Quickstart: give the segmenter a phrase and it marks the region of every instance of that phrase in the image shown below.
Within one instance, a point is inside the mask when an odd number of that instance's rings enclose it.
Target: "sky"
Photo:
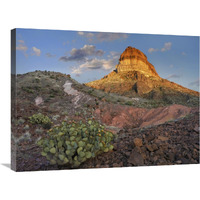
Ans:
[[[147,57],[149,62],[154,65],[155,68],[160,77],[164,78],[193,90],[199,91],[199,36],[186,36],[164,35],[141,34],[119,33],[97,32],[72,31],[54,30],[26,29],[16,29],[16,70],[17,74],[21,74],[37,70],[43,70],[59,72],[72,75],[70,76],[81,83],[85,83],[91,81],[99,79],[106,75],[115,69],[115,65],[118,64],[120,54],[129,46],[135,47],[144,53]]]

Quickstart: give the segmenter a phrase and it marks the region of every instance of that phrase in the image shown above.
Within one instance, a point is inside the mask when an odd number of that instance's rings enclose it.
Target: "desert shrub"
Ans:
[[[107,152],[113,149],[111,142],[114,136],[111,132],[105,130],[104,127],[97,122],[92,120],[90,120],[85,123],[79,122],[62,122],[61,126],[56,126],[49,130],[48,133],[49,134],[48,138],[44,138],[38,141],[38,145],[42,147],[41,155],[46,157],[50,162],[50,164],[66,165],[66,164],[72,167],[78,167],[82,163],[88,159],[94,157],[100,153]]]
[[[29,130],[29,125],[28,124],[24,126],[24,130]]]
[[[41,90],[41,86],[37,85],[36,85],[32,87],[35,91],[40,91]]]
[[[83,104],[83,107],[88,108],[90,105],[86,103],[87,104]]]
[[[48,129],[50,128],[52,123],[49,117],[44,115],[40,113],[36,114],[35,114],[30,117],[29,118],[29,122],[32,124],[40,124],[44,127],[42,128]]]
[[[33,81],[33,82],[38,83],[40,83],[40,79],[39,78],[35,78]]]
[[[80,112],[75,112],[75,116],[80,116]]]
[[[54,94],[50,94],[49,96],[50,98],[54,98],[56,96]]]
[[[24,87],[23,85],[21,88],[21,89],[26,92],[29,93],[34,93],[33,89],[29,86]]]
[[[88,94],[93,94],[91,93],[95,90],[93,89],[89,89],[88,92]]]
[[[130,101],[127,101],[125,104],[130,106],[134,104]]]
[[[16,122],[21,125],[22,124],[24,124],[25,120],[22,118],[21,118]]]
[[[55,79],[55,76],[54,75],[50,75],[51,80],[52,79]]]

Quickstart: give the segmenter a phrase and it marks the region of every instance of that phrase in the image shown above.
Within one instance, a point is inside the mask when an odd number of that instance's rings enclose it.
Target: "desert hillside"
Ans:
[[[97,121],[114,134],[115,138],[112,142],[113,150],[99,155],[95,158],[91,158],[81,164],[79,168],[104,167],[112,167],[168,164],[199,163],[199,136],[198,107],[191,107],[177,104],[165,105],[161,100],[151,100],[140,97],[136,98],[122,96],[118,94],[107,93],[78,83],[68,75],[55,72],[40,71],[36,71],[25,74],[17,75],[15,110],[15,115],[12,119],[12,158],[17,161],[16,171],[42,170],[57,169],[68,169],[72,167],[68,165],[50,165],[49,161],[41,154],[41,148],[36,144],[40,139],[49,137],[49,130],[55,129],[63,123],[79,122],[83,122],[90,119]],[[39,113],[46,117],[50,122],[50,126],[46,127],[41,124],[32,124],[29,118]]]

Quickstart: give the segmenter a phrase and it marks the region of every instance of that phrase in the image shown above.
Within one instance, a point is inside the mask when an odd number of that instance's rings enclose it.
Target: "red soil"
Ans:
[[[139,128],[148,126],[161,124],[165,122],[181,118],[187,115],[195,112],[198,111],[198,108],[192,108],[180,105],[173,105],[165,107],[154,108],[154,109],[137,108],[129,106],[123,106],[115,104],[101,104],[99,108],[95,110],[95,114],[101,121],[101,122],[109,126],[112,126],[120,128],[132,127],[133,128]]]

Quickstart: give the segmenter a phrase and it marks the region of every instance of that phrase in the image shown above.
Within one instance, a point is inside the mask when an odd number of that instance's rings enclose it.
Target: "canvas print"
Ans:
[[[26,171],[76,169],[123,167],[189,164],[199,164],[199,36],[185,36],[163,35],[119,33],[78,31],[27,29],[13,29],[11,33],[11,139],[11,168],[16,171]]]

